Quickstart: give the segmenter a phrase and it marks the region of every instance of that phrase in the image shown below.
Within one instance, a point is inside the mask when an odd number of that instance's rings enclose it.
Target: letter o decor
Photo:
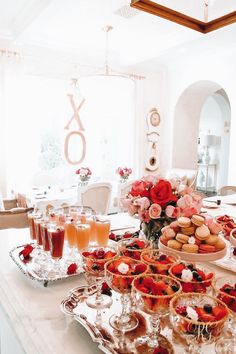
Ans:
[[[80,164],[84,159],[85,158],[86,150],[86,143],[85,139],[84,134],[78,131],[73,131],[69,133],[68,133],[65,139],[64,150],[65,157],[68,163],[74,165]],[[80,159],[76,161],[72,161],[69,156],[69,139],[70,139],[72,135],[77,135],[81,138],[83,146],[81,157]]]

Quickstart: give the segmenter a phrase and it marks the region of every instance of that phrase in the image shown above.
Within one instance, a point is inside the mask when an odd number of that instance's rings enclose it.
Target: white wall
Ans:
[[[154,105],[158,105],[161,96],[162,118],[162,134],[161,155],[162,159],[161,168],[164,175],[168,168],[172,167],[172,159],[174,159],[176,150],[172,137],[179,134],[174,129],[176,106],[183,92],[189,87],[195,83],[201,81],[209,81],[215,84],[215,90],[223,88],[228,96],[230,102],[232,118],[231,123],[231,131],[230,135],[235,136],[236,131],[236,47],[231,43],[224,46],[217,43],[209,49],[206,42],[203,46],[192,43],[186,50],[173,50],[168,52],[168,54],[157,61],[153,60],[149,63],[143,63],[137,68],[141,69],[146,66],[152,65],[151,70],[156,65],[156,70],[160,71],[161,67],[165,73],[164,79],[157,82],[154,77],[146,83],[148,86],[145,92],[144,103],[150,101]],[[196,124],[192,130],[191,126],[197,122],[189,122],[189,126],[182,126],[178,127],[183,131],[183,139],[182,148],[184,153],[182,155],[182,161],[175,162],[187,168],[194,167],[195,161],[188,156],[193,154],[193,147],[190,142],[194,140],[198,133]],[[228,179],[228,184],[236,185],[236,156],[235,152],[236,146],[236,139],[230,139],[230,149],[228,163],[229,168]],[[200,117],[200,111],[201,91],[198,96],[194,93],[185,104],[188,105],[190,110],[196,111],[196,119]],[[205,94],[202,101],[201,108],[206,98]],[[212,91],[209,95],[215,91]]]

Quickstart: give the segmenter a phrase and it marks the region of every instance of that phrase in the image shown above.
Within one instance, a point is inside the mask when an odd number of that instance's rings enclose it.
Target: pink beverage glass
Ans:
[[[41,226],[41,232],[42,240],[43,250],[46,252],[50,251],[50,246],[49,241],[48,230],[49,224],[45,221],[40,224]]]
[[[41,218],[42,216],[41,214],[34,211],[29,213],[28,212],[27,218],[28,216],[28,220],[30,232],[30,236],[32,240],[36,240],[35,222],[35,221],[37,218]]]
[[[36,220],[35,218],[34,225],[35,231],[37,243],[38,246],[42,246],[42,234],[41,223],[43,222],[43,218],[37,218]]]
[[[49,242],[50,246],[50,251],[51,255],[54,260],[58,260],[62,258],[63,253],[64,241],[64,228],[62,227],[56,227],[50,226],[48,229]]]

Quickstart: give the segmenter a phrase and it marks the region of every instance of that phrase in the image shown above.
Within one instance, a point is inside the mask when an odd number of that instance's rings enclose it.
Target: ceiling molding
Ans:
[[[236,22],[236,11],[234,11],[221,17],[208,22],[204,22],[164,6],[152,1],[148,0],[131,0],[131,7],[135,8],[142,11],[152,14],[165,19],[176,23],[189,28],[205,34]]]

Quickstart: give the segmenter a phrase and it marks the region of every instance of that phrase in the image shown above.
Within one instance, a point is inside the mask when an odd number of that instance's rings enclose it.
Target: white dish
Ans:
[[[180,260],[195,262],[204,262],[215,261],[220,259],[226,256],[227,252],[227,245],[224,249],[217,252],[208,253],[204,254],[196,253],[191,253],[180,251],[178,251],[168,247],[161,243],[160,239],[159,241],[159,245],[158,243],[159,249],[166,251],[170,251],[175,253],[182,259]]]

